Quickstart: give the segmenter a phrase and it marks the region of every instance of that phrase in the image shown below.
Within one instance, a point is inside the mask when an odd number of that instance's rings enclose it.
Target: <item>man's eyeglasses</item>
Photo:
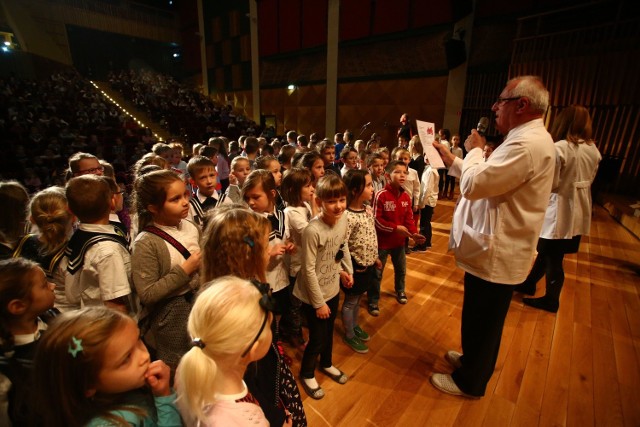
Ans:
[[[251,283],[262,293],[259,303],[260,307],[265,311],[265,316],[261,326],[257,334],[246,349],[242,354],[241,357],[246,356],[253,346],[258,340],[263,332],[269,317],[269,312],[273,312],[275,310],[276,306],[275,298],[271,294],[270,285],[267,283],[263,283],[256,280],[252,280]]]
[[[92,168],[78,171],[75,176],[90,174],[97,174],[98,172],[102,173],[104,171],[104,167],[103,166],[99,166],[99,167]]]
[[[502,98],[504,97],[498,97],[495,102],[495,104],[507,103],[508,102],[520,99],[521,98],[523,97],[519,96],[517,97],[508,97]]]

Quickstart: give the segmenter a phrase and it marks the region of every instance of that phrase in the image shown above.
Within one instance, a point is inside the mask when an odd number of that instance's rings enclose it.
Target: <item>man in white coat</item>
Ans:
[[[449,174],[460,177],[461,196],[454,212],[449,248],[454,252],[457,265],[465,271],[461,335],[463,352],[448,351],[444,358],[456,369],[452,374],[433,373],[430,381],[438,390],[451,394],[474,398],[482,397],[494,369],[499,350],[503,326],[515,285],[522,283],[529,271],[544,218],[554,176],[555,152],[552,138],[545,128],[542,118],[548,107],[549,94],[540,80],[532,76],[521,76],[510,80],[492,107],[496,117],[496,128],[506,138],[486,162],[483,157],[484,139],[474,130],[464,143],[469,153],[464,160],[458,159],[438,143],[434,143],[449,168]]]

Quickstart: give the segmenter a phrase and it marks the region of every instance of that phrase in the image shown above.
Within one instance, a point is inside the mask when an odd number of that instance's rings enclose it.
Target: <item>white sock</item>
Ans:
[[[303,380],[309,388],[314,389],[318,388],[319,386],[318,382],[316,381],[315,376],[314,378],[306,379],[307,378],[302,378]]]
[[[341,374],[340,370],[332,365],[333,366],[331,366],[327,368],[323,368],[325,371],[333,375],[339,375]]]

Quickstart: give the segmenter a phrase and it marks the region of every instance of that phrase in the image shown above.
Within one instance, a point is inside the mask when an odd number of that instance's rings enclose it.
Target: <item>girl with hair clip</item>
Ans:
[[[288,293],[286,289],[289,284],[288,263],[288,257],[295,249],[294,244],[289,241],[289,232],[286,226],[284,212],[276,208],[276,197],[277,193],[275,180],[271,171],[263,169],[259,169],[252,172],[247,178],[242,188],[242,198],[253,211],[266,217],[271,224],[271,231],[269,235],[269,250],[270,258],[266,274],[267,281],[271,287],[278,306],[278,313],[286,317],[290,315],[291,305]]]
[[[165,361],[174,371],[180,358],[189,348],[190,341],[184,327],[191,309],[195,291],[199,284],[197,272],[200,265],[199,228],[193,223],[186,220],[189,210],[190,193],[181,177],[172,171],[163,170],[151,172],[137,178],[134,185],[134,207],[137,214],[137,221],[139,233],[133,244],[131,260],[131,266],[133,282],[143,307],[140,317],[140,323],[145,343],[154,351],[154,356]]]
[[[14,251],[16,246],[25,233],[26,223],[26,213],[29,200],[29,196],[25,188],[21,184],[16,181],[0,181],[0,206],[3,206],[0,210],[0,260],[10,258]]]
[[[176,397],[170,388],[170,368],[159,359],[151,363],[149,352],[140,338],[140,332],[134,320],[123,313],[101,306],[93,306],[64,313],[57,317],[39,343],[34,366],[35,397],[33,410],[41,417],[38,424],[45,427],[154,426],[178,427],[183,424],[174,403]]]
[[[38,341],[47,327],[46,321],[50,320],[57,312],[52,310],[54,303],[54,284],[48,282],[43,270],[34,262],[21,258],[14,258],[0,261],[0,381],[1,385],[0,401],[6,402],[8,397],[8,408],[0,414],[0,425],[10,425],[7,415],[13,425],[26,425],[30,421],[29,406],[33,389],[30,378],[32,364]],[[8,389],[8,395],[4,394]]]
[[[232,276],[225,276],[203,285],[207,288],[199,294],[189,318],[188,331],[193,338],[191,350],[184,355],[178,367],[178,405],[187,425],[213,426],[270,426],[259,404],[243,380],[246,370],[250,364],[263,358],[269,350],[272,340],[271,322],[274,303],[269,292],[268,285],[245,280]],[[291,426],[291,419],[288,413],[283,426]]]
[[[80,308],[79,304],[73,304],[68,302],[65,292],[65,277],[67,266],[67,259],[64,255],[67,243],[73,231],[73,225],[75,218],[69,210],[64,188],[59,187],[51,187],[41,191],[34,196],[30,204],[30,222],[38,227],[37,234],[27,234],[20,241],[14,253],[14,257],[20,256],[37,262],[44,271],[48,280],[55,284],[55,306],[61,311],[65,311]]]
[[[288,206],[284,209],[286,225],[293,243],[297,247],[301,247],[302,241],[302,234],[312,217],[312,210],[310,204],[313,200],[314,191],[311,174],[306,168],[293,168],[285,173],[281,189],[283,198]],[[300,312],[301,302],[292,293],[301,264],[301,251],[296,251],[290,255],[289,264],[289,285],[288,290],[291,302],[291,318],[283,317],[280,323],[281,336],[288,341],[295,347],[303,347],[305,342],[302,334]]]
[[[370,340],[370,336],[359,326],[358,321],[359,302],[362,295],[372,284],[375,279],[375,268],[381,269],[382,265],[377,252],[378,243],[375,227],[375,221],[371,208],[368,204],[373,196],[373,184],[371,174],[365,170],[349,170],[343,178],[348,190],[347,197],[347,230],[349,250],[353,267],[353,287],[340,286],[345,294],[342,310],[342,318],[345,331],[344,342],[355,351],[359,353],[368,353],[368,346],[364,343]]]
[[[266,269],[269,262],[269,235],[271,227],[267,219],[241,205],[225,205],[214,210],[207,227],[203,241],[203,259],[200,276],[203,283],[222,276],[233,275],[249,280],[266,281]],[[258,401],[270,425],[277,426],[285,424],[288,411],[291,415],[293,426],[306,426],[306,418],[295,379],[284,360],[280,347],[272,343],[266,355],[247,369],[244,375],[244,379],[250,392]]]

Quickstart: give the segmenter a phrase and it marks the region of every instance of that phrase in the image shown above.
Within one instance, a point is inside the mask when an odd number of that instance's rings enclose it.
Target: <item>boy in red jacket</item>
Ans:
[[[382,275],[389,254],[391,256],[395,274],[394,280],[397,301],[401,304],[407,304],[407,297],[405,291],[406,260],[405,251],[405,237],[411,237],[418,244],[425,243],[425,237],[417,233],[417,229],[413,220],[412,203],[409,195],[404,191],[403,186],[408,174],[407,165],[400,161],[391,161],[387,166],[386,171],[390,178],[390,183],[386,185],[384,189],[376,193],[374,200],[374,208],[375,224],[378,240],[379,259],[383,262],[381,269],[376,271],[376,279],[368,292],[368,310],[371,315],[378,316],[379,312],[378,302],[380,297],[380,290]]]

